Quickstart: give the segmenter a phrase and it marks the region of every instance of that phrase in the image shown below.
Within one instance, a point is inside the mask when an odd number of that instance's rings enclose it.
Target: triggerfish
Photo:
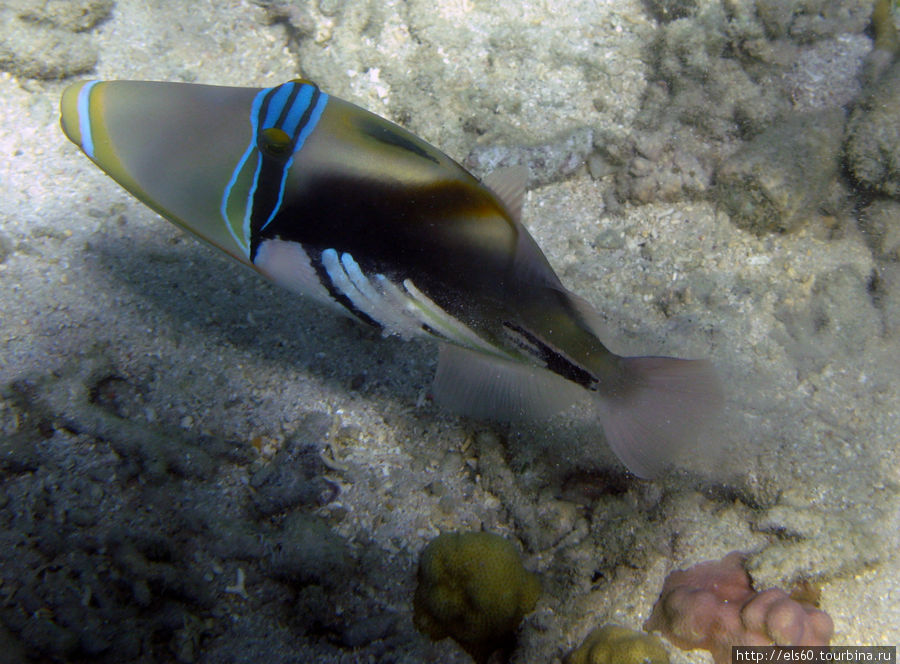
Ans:
[[[275,87],[259,89],[158,82],[77,82],[66,89],[61,100],[61,124],[66,135],[106,173],[150,208],[285,288],[312,297],[390,335],[435,339],[441,350],[432,392],[437,403],[463,414],[504,420],[547,417],[590,393],[598,399],[605,438],[621,460],[637,476],[652,476],[665,468],[720,402],[720,385],[708,361],[655,357],[621,357],[608,350],[600,338],[597,312],[566,288],[520,220],[527,173],[520,169],[499,170],[480,181],[439,150],[391,122],[326,93],[307,80],[295,80]]]

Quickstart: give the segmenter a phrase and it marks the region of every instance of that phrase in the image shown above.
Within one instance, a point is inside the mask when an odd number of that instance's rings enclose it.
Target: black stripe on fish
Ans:
[[[255,187],[251,203],[251,236],[250,259],[254,258],[260,239],[260,230],[278,213],[278,209],[283,204],[286,170],[293,156],[298,137],[309,122],[312,114],[318,103],[321,93],[318,88],[314,88],[310,99],[289,139],[289,144],[282,153],[272,154],[259,146],[259,158],[261,162],[255,180]],[[274,125],[260,128],[260,133],[273,128],[280,129],[286,123],[303,85],[294,85]],[[274,95],[278,92],[279,88],[274,88],[266,96],[261,106],[258,117],[265,118]]]
[[[506,321],[503,326],[513,333],[521,336],[526,343],[518,342],[523,350],[532,354],[536,352],[538,359],[543,362],[550,371],[588,389],[596,389],[598,379],[589,372],[576,364],[528,330],[523,327]]]
[[[250,226],[252,239],[257,240],[251,247],[251,260],[255,255],[260,237],[259,231],[268,220],[279,203],[281,198],[283,173],[285,166],[284,160],[272,157],[261,152],[261,162],[257,176],[256,184],[251,203],[251,213]]]
[[[542,346],[536,344],[517,329],[513,329],[513,325],[508,324],[503,325],[507,340],[516,346],[521,351],[527,355],[542,363],[544,362],[544,354]]]

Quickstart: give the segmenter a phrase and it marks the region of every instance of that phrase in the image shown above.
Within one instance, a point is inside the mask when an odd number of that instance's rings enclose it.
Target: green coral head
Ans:
[[[488,532],[452,532],[439,535],[427,545],[420,556],[418,572],[418,583],[414,598],[414,623],[418,630],[436,641],[450,636],[478,662],[485,662],[494,650],[509,648],[514,642],[515,633],[523,617],[534,609],[540,594],[540,584],[536,576],[525,569],[515,545],[502,537]]]
[[[616,625],[606,625],[596,629],[588,635],[582,644],[565,659],[565,664],[669,664],[668,654],[660,640],[655,636]]]

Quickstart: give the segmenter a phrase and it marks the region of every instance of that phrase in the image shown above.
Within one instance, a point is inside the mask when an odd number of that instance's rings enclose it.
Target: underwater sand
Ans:
[[[808,580],[821,589],[820,605],[835,621],[834,645],[900,644],[899,293],[872,275],[897,273],[896,257],[878,255],[857,227],[852,204],[808,212],[792,234],[754,234],[738,228],[698,183],[642,180],[636,170],[666,159],[687,164],[696,151],[678,146],[655,150],[640,112],[654,65],[646,50],[661,22],[642,2],[327,2],[196,2],[119,0],[104,21],[81,33],[47,19],[13,19],[28,3],[2,3],[5,73],[0,74],[0,500],[0,644],[14,663],[39,650],[56,660],[228,662],[467,662],[469,658],[449,641],[431,644],[411,624],[417,554],[439,531],[485,529],[519,541],[527,567],[540,575],[545,593],[523,626],[514,662],[557,661],[595,627],[610,622],[641,629],[669,571],[742,549],[758,588]],[[331,93],[400,123],[482,174],[496,145],[541,161],[523,219],[566,285],[602,312],[614,352],[712,358],[724,378],[729,403],[722,421],[672,475],[650,483],[627,475],[603,442],[595,412],[575,407],[546,423],[512,426],[472,421],[439,411],[427,398],[436,349],[380,336],[277,289],[177,230],[121,190],[66,140],[58,126],[58,99],[68,81],[38,79],[52,56],[59,73],[103,79],[153,79],[262,87],[303,75]],[[849,102],[859,91],[855,73],[872,41],[863,34],[868,8],[853,7],[847,24],[824,25],[809,60],[836,48],[832,77],[790,69],[809,109]],[[584,162],[612,136],[642,136],[647,157],[624,170]],[[694,136],[699,171],[738,149],[741,137],[699,121]],[[673,663],[710,661],[707,653],[669,649]],[[615,203],[617,173],[630,179],[631,199]],[[315,488],[314,496],[284,489],[298,482]],[[105,15],[101,1],[77,4]]]

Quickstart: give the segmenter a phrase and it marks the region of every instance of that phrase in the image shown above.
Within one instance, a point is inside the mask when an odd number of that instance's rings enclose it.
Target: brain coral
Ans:
[[[534,608],[540,593],[540,586],[536,577],[525,569],[514,546],[502,537],[486,532],[442,533],[425,547],[419,560],[418,583],[414,598],[414,622],[417,628],[435,641],[451,636],[478,662],[486,662],[494,651],[513,646],[515,632],[522,618]]]
[[[616,625],[606,625],[596,629],[587,636],[581,646],[567,656],[564,664],[669,664],[668,654],[659,639],[650,635]]]
[[[735,645],[801,645],[805,646],[828,645],[833,633],[833,622],[826,613],[804,602],[796,600],[782,590],[773,588],[758,593],[752,588],[750,578],[743,565],[745,556],[739,552],[732,552],[719,561],[702,562],[686,570],[676,570],[665,579],[661,595],[644,627],[648,631],[657,630],[681,649],[705,649],[710,651],[718,664],[727,664],[731,658],[731,647]]]

